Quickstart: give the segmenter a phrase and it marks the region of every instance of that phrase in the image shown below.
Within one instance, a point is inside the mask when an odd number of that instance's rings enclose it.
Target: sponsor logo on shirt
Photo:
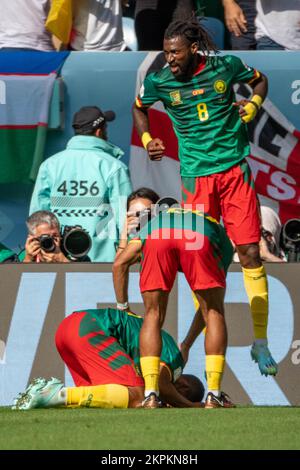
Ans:
[[[201,89],[197,89],[192,91],[192,95],[195,96],[204,94],[204,90],[203,88]]]
[[[179,105],[183,103],[182,102],[181,95],[179,90],[175,90],[177,91],[170,92],[171,104],[173,106]]]
[[[218,93],[224,93],[226,91],[227,87],[226,82],[223,80],[219,80],[221,79],[214,81],[214,90]]]

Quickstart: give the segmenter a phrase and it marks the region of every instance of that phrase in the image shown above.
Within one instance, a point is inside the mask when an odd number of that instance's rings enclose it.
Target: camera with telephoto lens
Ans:
[[[84,258],[87,254],[91,248],[92,242],[91,238],[87,231],[78,225],[79,226],[65,226],[61,234],[60,248],[64,255],[71,258],[76,259]],[[44,234],[37,238],[38,242],[39,241],[41,249],[46,252],[50,253],[54,252],[56,248],[55,241],[55,237],[47,234]]]
[[[61,249],[64,254],[74,259],[84,258],[90,250],[92,245],[92,241],[90,236],[88,232],[80,226],[64,226],[61,236]]]
[[[282,227],[281,239],[284,251],[286,252],[288,262],[295,262],[300,261],[300,219],[289,219]]]

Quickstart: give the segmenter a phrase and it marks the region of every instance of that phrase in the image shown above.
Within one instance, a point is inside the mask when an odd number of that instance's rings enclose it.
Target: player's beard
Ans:
[[[176,80],[183,82],[188,81],[192,78],[194,72],[195,66],[195,59],[194,55],[191,55],[183,65],[176,64],[178,68],[178,72],[174,73],[171,71],[173,74]]]

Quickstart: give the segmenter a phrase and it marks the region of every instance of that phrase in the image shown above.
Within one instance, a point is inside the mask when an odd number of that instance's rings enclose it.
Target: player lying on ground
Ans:
[[[165,318],[169,295],[178,271],[183,271],[188,283],[198,299],[206,325],[205,347],[206,355],[206,371],[208,390],[205,406],[209,408],[218,407],[232,407],[233,405],[225,394],[221,390],[221,381],[224,368],[227,343],[227,332],[224,314],[225,276],[232,259],[233,250],[231,243],[223,227],[216,221],[202,212],[177,208],[167,210],[152,218],[137,232],[131,235],[129,243],[117,256],[113,268],[113,276],[118,308],[128,308],[128,282],[129,266],[141,259],[140,287],[145,307],[145,317],[140,335],[141,368],[145,382],[145,394],[144,407],[160,407],[159,396],[161,392],[159,385],[159,369],[162,344],[161,329]],[[152,191],[147,195],[147,188],[142,191],[144,201],[148,199],[148,205],[152,200]],[[193,341],[202,329],[194,328]],[[134,193],[139,198],[141,194],[139,190]],[[129,199],[134,200],[130,194]]]
[[[111,308],[75,312],[64,319],[58,328],[56,335],[56,346],[64,362],[67,366],[73,378],[76,387],[67,387],[58,379],[47,380],[42,378],[35,379],[23,393],[15,400],[13,408],[23,410],[60,406],[114,408],[134,408],[139,406],[144,396],[144,383],[140,370],[139,335],[143,322],[142,318],[132,313]],[[161,397],[165,403],[175,407],[199,407],[204,394],[204,386],[196,376],[182,375],[184,363],[182,356],[173,338],[166,332],[162,330],[162,347],[159,382]]]

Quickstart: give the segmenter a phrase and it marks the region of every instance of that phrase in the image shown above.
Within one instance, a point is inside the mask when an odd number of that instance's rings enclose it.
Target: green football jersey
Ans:
[[[170,230],[174,229],[178,229],[182,231],[186,230],[196,232],[208,238],[214,249],[216,257],[220,259],[221,268],[227,271],[232,261],[233,253],[233,247],[229,239],[223,226],[210,216],[200,211],[181,208],[172,208],[168,210],[160,212],[157,216],[151,219],[137,234],[133,234],[129,236],[129,242],[133,240],[140,240],[143,246],[146,242],[148,237],[158,238],[159,236],[163,239],[173,238]]]
[[[178,140],[181,175],[185,177],[192,177],[203,176],[221,172],[230,168],[249,155],[249,143],[246,126],[240,119],[238,107],[232,106],[235,99],[233,85],[238,82],[250,83],[259,77],[260,73],[255,69],[244,64],[238,57],[230,55],[204,58],[192,79],[186,82],[176,80],[168,65],[156,73],[151,73],[146,77],[136,100],[137,107],[148,107],[158,101],[162,101],[167,113],[172,121],[174,130]]]
[[[79,334],[87,335],[88,333],[100,331],[106,335],[115,338],[128,355],[132,358],[138,369],[140,369],[139,335],[143,320],[143,318],[132,313],[118,310],[113,308],[107,308],[105,309],[90,309],[86,310],[86,314],[81,321]],[[161,361],[167,365],[172,375],[172,380],[175,381],[181,374],[184,366],[182,357],[177,345],[173,338],[166,331],[162,330],[162,346]]]

